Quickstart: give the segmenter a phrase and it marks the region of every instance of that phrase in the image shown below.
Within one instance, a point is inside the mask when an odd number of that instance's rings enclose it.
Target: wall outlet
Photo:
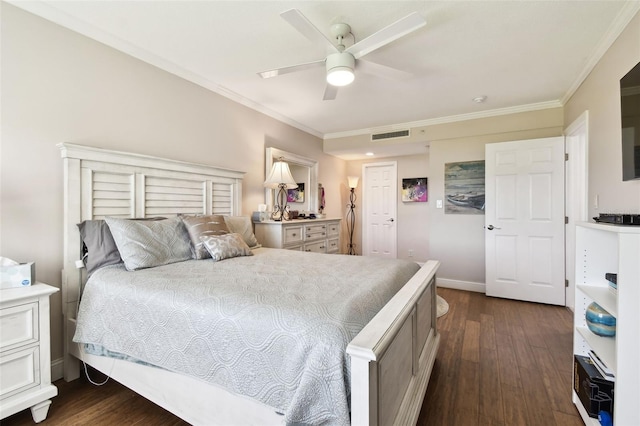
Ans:
[[[408,257],[411,257],[409,258],[413,257],[414,251],[411,249],[409,249],[408,252]]]

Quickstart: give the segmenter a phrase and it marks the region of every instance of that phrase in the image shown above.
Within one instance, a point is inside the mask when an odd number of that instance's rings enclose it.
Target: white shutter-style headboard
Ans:
[[[84,220],[99,219],[107,216],[135,218],[165,216],[174,216],[178,214],[212,214],[241,215],[242,181],[244,173],[217,167],[165,159],[143,155],[101,149],[66,143],[58,144],[64,163],[64,262],[62,274],[62,292],[65,320],[65,362],[68,354],[67,345],[71,340],[66,324],[74,318],[83,275],[75,264],[81,257],[81,244],[77,224]]]

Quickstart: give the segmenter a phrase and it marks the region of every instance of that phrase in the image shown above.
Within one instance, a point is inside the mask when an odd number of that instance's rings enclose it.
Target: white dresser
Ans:
[[[321,253],[338,253],[340,248],[340,225],[341,219],[331,218],[326,219],[303,219],[287,221],[268,221],[255,223],[255,234],[259,243],[266,247],[287,249]]]
[[[43,421],[46,417],[51,403],[50,398],[57,396],[57,389],[51,382],[50,328],[49,321],[50,309],[49,296],[59,290],[57,288],[44,284],[38,283],[28,287],[0,290],[0,419],[4,418],[27,408],[31,408],[33,419],[37,423]]]

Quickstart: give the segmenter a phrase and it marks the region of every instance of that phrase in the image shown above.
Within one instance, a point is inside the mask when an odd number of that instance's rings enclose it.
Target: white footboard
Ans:
[[[436,294],[435,275],[440,263],[436,261],[429,261],[421,269],[391,300],[355,338],[348,346],[347,352],[351,357],[351,417],[353,425],[386,425],[397,424],[408,425],[415,424],[418,418],[439,345],[439,335],[436,329]]]

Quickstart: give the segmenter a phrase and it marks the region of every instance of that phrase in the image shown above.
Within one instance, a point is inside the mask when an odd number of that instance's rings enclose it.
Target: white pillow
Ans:
[[[240,234],[234,233],[215,236],[201,236],[200,238],[209,253],[214,261],[217,261],[229,258],[241,256],[249,256],[253,255],[252,251],[242,238]]]
[[[189,235],[181,219],[177,217],[164,220],[144,222],[107,217],[106,221],[125,265],[126,269],[130,271],[173,263],[188,260],[192,258]]]

